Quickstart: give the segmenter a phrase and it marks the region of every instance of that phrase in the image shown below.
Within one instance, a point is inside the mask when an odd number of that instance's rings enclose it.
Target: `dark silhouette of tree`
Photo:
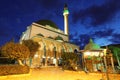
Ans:
[[[23,44],[27,46],[29,48],[30,52],[30,56],[31,58],[35,56],[34,55],[38,50],[40,46],[41,45],[37,44],[39,43],[32,40],[23,40],[22,43]]]
[[[112,51],[113,55],[117,61],[119,66],[120,66],[120,48],[113,46],[109,46],[108,48]]]
[[[7,43],[1,47],[1,55],[5,57],[9,57],[8,58],[17,60],[20,65],[24,65],[22,62],[22,60],[26,59],[27,58],[28,58],[30,53],[28,48],[23,44],[15,43],[12,41]]]

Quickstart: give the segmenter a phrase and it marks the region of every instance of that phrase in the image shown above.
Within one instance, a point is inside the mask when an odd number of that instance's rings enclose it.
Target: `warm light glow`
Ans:
[[[52,60],[54,57],[51,57]]]
[[[38,54],[35,54],[34,57],[37,58],[38,56]]]
[[[95,57],[96,56],[99,56],[99,52],[94,52]]]
[[[45,58],[44,54],[42,57],[43,58]]]
[[[91,53],[89,52],[85,52],[85,55],[89,56]]]
[[[104,53],[100,53],[100,56],[104,56]]]
[[[106,50],[108,49],[104,49],[104,55],[106,55]]]
[[[103,52],[101,55],[100,52],[85,52],[85,56],[97,56],[102,55],[103,57]]]

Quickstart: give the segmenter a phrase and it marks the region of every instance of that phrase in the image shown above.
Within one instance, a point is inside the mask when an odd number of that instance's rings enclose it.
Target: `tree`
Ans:
[[[119,66],[120,66],[120,48],[112,46],[109,46],[109,48],[113,53],[113,54],[117,61]]]
[[[27,59],[25,58],[29,57],[29,55],[30,53],[28,48],[23,44],[16,43],[12,42],[9,42],[7,43],[1,47],[1,55],[5,57],[6,57],[17,60],[20,65],[23,65],[22,60]]]
[[[38,50],[40,46],[38,43],[32,40],[23,40],[22,43],[28,47],[30,51],[30,56],[31,58],[35,56],[34,55]]]
[[[76,67],[77,69],[78,64],[77,63],[79,59],[79,58],[78,54],[72,53],[64,53],[61,55],[62,61],[62,68],[64,69],[77,70]]]

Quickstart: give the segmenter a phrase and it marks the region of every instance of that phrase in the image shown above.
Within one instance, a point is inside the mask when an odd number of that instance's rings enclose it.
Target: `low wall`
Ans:
[[[24,80],[21,78],[25,78],[23,79],[26,80],[30,75],[31,77],[31,74],[32,70],[30,69],[29,73],[25,74],[20,74],[10,75],[0,76],[0,80],[10,80],[8,79],[13,80]]]

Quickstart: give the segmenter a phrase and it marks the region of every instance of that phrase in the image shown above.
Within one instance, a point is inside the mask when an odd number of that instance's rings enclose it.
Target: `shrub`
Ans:
[[[15,60],[7,58],[1,58],[0,56],[0,65],[3,64],[14,64],[15,62]]]
[[[29,73],[30,70],[28,66],[24,65],[26,66],[16,65],[0,65],[0,76],[8,75],[19,74],[24,74]]]
[[[77,64],[79,57],[77,54],[73,53],[63,53],[62,56],[62,67],[63,69],[72,70],[76,70],[76,68],[78,64]]]

